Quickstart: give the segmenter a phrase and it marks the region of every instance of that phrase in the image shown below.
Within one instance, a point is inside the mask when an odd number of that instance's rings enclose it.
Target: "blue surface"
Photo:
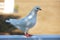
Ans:
[[[35,35],[31,37],[27,38],[25,36],[21,35],[0,35],[0,40],[60,40],[60,35]]]

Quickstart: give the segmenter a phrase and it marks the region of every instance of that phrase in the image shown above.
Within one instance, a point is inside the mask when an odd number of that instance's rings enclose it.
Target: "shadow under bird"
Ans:
[[[28,34],[28,30],[33,27],[36,23],[37,12],[42,9],[38,6],[35,6],[27,16],[23,18],[19,19],[13,19],[5,20],[5,22],[7,22],[11,24],[15,27],[24,32],[26,37],[28,37],[32,35]]]

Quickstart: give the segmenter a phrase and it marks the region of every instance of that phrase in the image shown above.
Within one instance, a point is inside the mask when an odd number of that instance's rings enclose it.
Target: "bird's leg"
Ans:
[[[26,28],[25,33],[26,38],[27,37],[31,37],[33,35],[29,34],[28,33],[29,28]]]
[[[26,28],[25,33],[25,37],[28,33],[28,28]]]

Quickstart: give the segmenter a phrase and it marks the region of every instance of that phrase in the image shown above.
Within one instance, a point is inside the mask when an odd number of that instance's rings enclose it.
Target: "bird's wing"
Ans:
[[[27,22],[25,22],[25,19],[22,19],[18,20],[11,21],[15,23],[11,25],[13,25],[17,28],[23,30],[25,30]]]

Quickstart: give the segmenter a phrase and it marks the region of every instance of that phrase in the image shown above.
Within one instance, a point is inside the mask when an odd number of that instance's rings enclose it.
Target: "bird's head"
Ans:
[[[34,9],[36,11],[41,10],[41,8],[39,6],[35,6]]]

